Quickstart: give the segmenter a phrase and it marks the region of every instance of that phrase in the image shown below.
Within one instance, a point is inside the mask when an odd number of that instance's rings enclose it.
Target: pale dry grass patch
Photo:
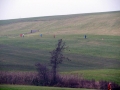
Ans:
[[[24,22],[26,21],[21,22],[13,23],[1,26],[0,27],[0,34],[2,35],[6,35],[8,33],[12,34],[13,33],[26,33],[31,31],[29,30],[40,30],[40,33],[53,35],[54,34],[65,34],[63,35],[68,34],[85,34],[108,35],[115,35],[119,36],[120,34],[120,20],[119,13],[102,13],[97,14],[85,14],[79,15],[69,18],[68,17],[63,19],[57,18],[41,20],[35,20],[29,21],[31,20]]]

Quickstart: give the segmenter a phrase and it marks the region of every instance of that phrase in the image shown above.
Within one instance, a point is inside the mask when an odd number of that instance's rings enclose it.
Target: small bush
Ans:
[[[49,70],[45,65],[39,63],[35,64],[36,67],[38,72],[38,76],[35,78],[34,83],[37,82],[39,82],[35,84],[39,85],[43,85],[44,86],[49,84],[50,78],[49,76],[50,74]]]

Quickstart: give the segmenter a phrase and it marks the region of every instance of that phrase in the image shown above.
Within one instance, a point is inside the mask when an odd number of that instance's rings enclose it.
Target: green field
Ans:
[[[117,12],[100,13],[92,14],[82,14],[63,16],[40,17],[34,18],[21,19],[9,20],[0,20],[0,71],[35,71],[35,63],[44,63],[49,65],[50,54],[49,52],[54,49],[56,44],[57,44],[58,39],[63,39],[67,46],[69,46],[69,50],[64,51],[65,55],[71,59],[71,61],[65,61],[59,66],[59,70],[60,72],[69,73],[77,73],[82,74],[84,78],[91,79],[112,81],[120,84],[120,77],[119,79],[120,73],[120,11]],[[32,30],[39,30],[39,32],[33,33],[29,33]],[[19,36],[22,33],[26,34],[25,35],[24,39]],[[87,39],[84,39],[84,35],[87,35]],[[43,37],[40,37],[40,34],[43,34]],[[56,38],[53,38],[53,35],[56,35]]]
[[[31,86],[17,85],[0,85],[0,90],[95,90],[93,89],[86,89],[80,88],[82,89],[78,88],[64,88],[60,87],[62,88],[58,87],[49,87],[35,86]]]
[[[1,58],[0,56],[1,64],[0,62],[1,70],[19,70],[23,71],[24,70],[31,71],[35,70],[34,65],[34,64],[38,62],[45,63],[49,64],[50,53],[49,52],[54,49],[58,39],[63,38],[63,39],[66,43],[67,46],[69,46],[69,50],[71,51],[65,51],[66,56],[70,58],[72,60],[70,61],[66,61],[62,64],[60,69],[66,71],[80,70],[87,69],[119,69],[120,67],[120,63],[119,59],[120,57],[119,53],[120,51],[119,47],[120,43],[119,44],[120,37],[118,36],[109,36],[91,35],[87,35],[88,37],[87,39],[81,38],[85,35],[80,35],[68,36],[70,35],[64,36],[60,36],[58,35],[55,39],[49,36],[45,36],[41,38],[39,36],[35,35],[34,37],[32,36],[26,36],[23,38],[17,37],[13,38],[7,37],[2,37],[0,40],[0,51]],[[104,40],[100,39],[104,37]],[[26,63],[23,62],[25,61]]]

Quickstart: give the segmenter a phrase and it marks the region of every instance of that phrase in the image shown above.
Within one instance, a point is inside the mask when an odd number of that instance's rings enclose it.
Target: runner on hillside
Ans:
[[[84,36],[85,40],[87,36],[85,34]]]

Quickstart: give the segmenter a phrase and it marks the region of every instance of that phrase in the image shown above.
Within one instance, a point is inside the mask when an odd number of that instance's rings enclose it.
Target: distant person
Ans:
[[[111,83],[109,82],[108,86],[108,90],[112,90],[111,87]]]
[[[42,34],[40,34],[40,37],[42,37]]]
[[[55,39],[55,34],[54,37]]]
[[[85,34],[84,36],[85,40],[87,37]]]
[[[24,37],[24,34],[22,34],[22,37]]]
[[[22,37],[22,34],[20,34],[20,37]]]

